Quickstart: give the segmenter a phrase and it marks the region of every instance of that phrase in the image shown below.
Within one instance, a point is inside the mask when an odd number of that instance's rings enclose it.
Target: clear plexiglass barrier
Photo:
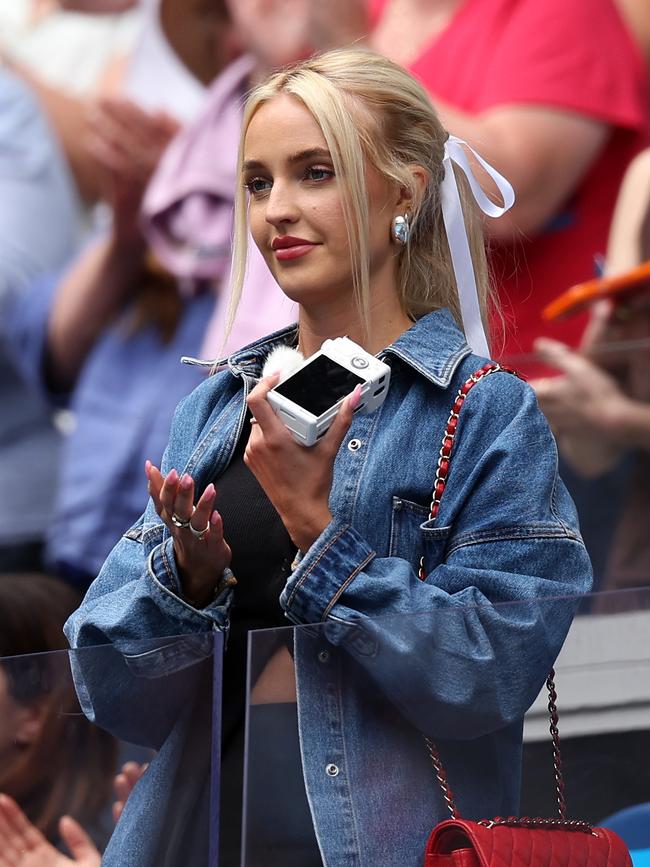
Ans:
[[[577,508],[582,536],[591,558],[594,574],[593,592],[615,591],[647,585],[650,578],[650,540],[647,529],[650,506],[650,431],[647,420],[633,430],[626,424],[629,416],[647,417],[647,407],[650,402],[650,308],[647,294],[631,299],[633,307],[613,305],[608,323],[602,320],[602,309],[589,329],[580,351],[556,344],[548,345],[537,353],[510,354],[499,360],[522,375],[535,390],[539,406],[545,414],[557,441],[560,475]],[[598,395],[601,402],[609,407],[625,406],[615,430],[608,429],[608,412],[595,412],[586,394]]]
[[[217,863],[219,796],[222,647],[221,632],[129,643],[123,647],[104,646],[0,659],[0,866],[57,867],[80,862],[84,867],[164,867],[197,867]],[[82,832],[88,836],[82,858],[68,861],[52,860],[72,853],[69,843]],[[78,825],[71,837],[70,822],[59,822],[62,816],[71,816]]]
[[[0,659],[0,867],[58,867],[76,863],[67,847],[71,828],[60,817],[71,815],[92,841],[82,867],[303,867],[357,865],[421,867],[430,828],[449,814],[430,759],[426,737],[436,746],[459,812],[470,819],[502,815],[555,816],[557,807],[545,680],[556,652],[562,646],[555,668],[568,816],[615,828],[628,843],[637,867],[650,860],[650,589],[582,597],[493,605],[447,606],[431,611],[372,620],[350,613],[318,625],[256,631],[249,634],[248,681],[223,675],[223,660],[240,649],[223,645],[220,632]]]
[[[249,635],[248,719],[242,866],[273,867],[362,864],[386,867],[422,867],[428,833],[451,813],[429,756],[431,744],[438,755],[458,812],[465,818],[483,819],[514,815],[558,817],[546,680],[556,653],[555,675],[568,818],[609,826],[623,836],[638,866],[650,861],[650,589],[494,605],[446,606],[431,611],[372,620],[350,614],[318,625],[260,631]]]

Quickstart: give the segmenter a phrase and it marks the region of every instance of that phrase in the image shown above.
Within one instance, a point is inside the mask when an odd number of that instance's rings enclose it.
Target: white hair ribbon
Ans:
[[[496,218],[501,216],[513,206],[515,199],[514,190],[506,178],[485,161],[463,140],[451,135],[445,143],[443,160],[444,176],[441,186],[441,201],[443,218],[451,254],[452,263],[458,289],[462,320],[467,341],[475,354],[489,358],[490,353],[482,322],[475,276],[459,193],[453,168],[453,162],[464,172],[478,206],[487,216]],[[478,182],[472,170],[465,148],[469,149],[480,164],[494,181],[503,200],[503,206],[496,205],[487,195]]]

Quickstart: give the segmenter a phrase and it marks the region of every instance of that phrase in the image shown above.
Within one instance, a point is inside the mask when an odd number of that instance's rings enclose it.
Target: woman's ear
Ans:
[[[411,184],[401,187],[399,191],[399,198],[397,204],[397,208],[402,212],[413,214],[418,210],[425,196],[425,193],[430,180],[430,175],[426,168],[418,164],[413,164],[408,167],[408,171],[411,176]]]

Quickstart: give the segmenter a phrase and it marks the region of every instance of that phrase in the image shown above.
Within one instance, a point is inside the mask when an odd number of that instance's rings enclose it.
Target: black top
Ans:
[[[224,657],[222,707],[222,748],[220,802],[220,867],[240,867],[241,843],[247,643],[248,630],[290,626],[279,604],[279,597],[289,575],[296,550],[278,514],[255,477],[244,463],[243,456],[250,432],[250,420],[248,416],[229,466],[215,483],[217,490],[215,506],[222,516],[225,537],[232,550],[232,570],[237,580],[230,617],[230,628]],[[315,857],[310,863],[321,864],[311,824],[300,767],[295,767],[289,776],[295,777],[290,789],[286,766],[283,775],[283,789],[277,794],[281,801],[292,800],[286,807],[304,817],[304,834]],[[298,727],[294,705],[287,726]],[[275,750],[282,752],[281,744],[274,744]]]
[[[243,456],[250,432],[249,416],[229,465],[215,484],[217,491],[215,507],[222,517],[225,538],[231,548],[232,558],[231,568],[237,580],[230,616],[230,627],[224,659],[223,682],[223,728],[222,747],[226,750],[231,736],[243,721],[245,706],[247,635],[250,629],[285,627],[290,625],[279,604],[279,597],[289,575],[296,550],[279,516],[258,481],[244,463]]]

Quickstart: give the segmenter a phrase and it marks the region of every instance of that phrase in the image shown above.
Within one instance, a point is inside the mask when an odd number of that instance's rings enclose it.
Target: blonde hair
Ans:
[[[440,187],[443,176],[443,151],[447,135],[424,88],[404,69],[381,55],[358,49],[339,49],[319,55],[275,73],[252,91],[245,105],[238,163],[238,180],[243,176],[243,146],[248,127],[258,108],[280,94],[287,94],[301,101],[318,122],[328,147],[336,176],[346,182],[340,184],[343,211],[348,234],[354,294],[366,329],[369,321],[370,298],[369,255],[369,217],[365,170],[368,164],[399,188],[407,190],[413,204],[410,240],[400,253],[398,263],[398,292],[403,311],[413,319],[440,307],[448,307],[461,326],[460,302],[441,210]],[[464,175],[456,173],[484,323],[490,290],[482,221]],[[236,192],[231,301],[228,313],[228,334],[232,328],[245,277],[248,232],[246,190],[240,181]],[[411,169],[417,165],[425,169],[429,180],[422,192]]]

